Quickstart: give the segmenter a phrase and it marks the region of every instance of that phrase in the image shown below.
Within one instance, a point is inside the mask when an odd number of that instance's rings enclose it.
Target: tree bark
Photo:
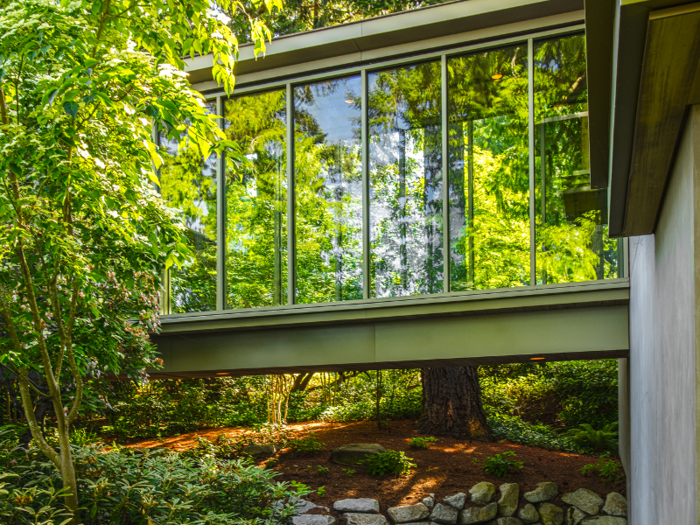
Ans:
[[[441,436],[484,441],[493,441],[494,437],[488,425],[482,403],[478,374],[476,366],[425,368],[421,370],[423,386],[423,411],[418,423],[418,429],[422,433]]]

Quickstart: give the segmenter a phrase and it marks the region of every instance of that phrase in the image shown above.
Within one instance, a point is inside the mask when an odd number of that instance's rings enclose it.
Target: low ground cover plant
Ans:
[[[325,443],[319,442],[314,434],[305,438],[289,440],[287,444],[293,453],[300,454],[316,454],[325,449]]]
[[[623,472],[621,464],[613,459],[610,459],[608,452],[599,457],[598,462],[586,465],[580,470],[583,475],[597,474],[602,479],[608,483],[618,483],[623,477]]]
[[[404,451],[388,450],[384,452],[367,456],[361,461],[361,465],[365,466],[368,472],[373,475],[382,475],[391,474],[400,475],[410,471],[411,468],[415,468],[417,465],[412,463],[413,459],[405,456]]]
[[[511,458],[517,457],[515,451],[507,451],[487,458],[483,462],[483,470],[486,474],[493,475],[497,477],[507,477],[522,470],[525,464],[523,463]]]
[[[585,423],[580,425],[579,428],[569,430],[568,435],[572,440],[578,444],[591,449],[596,452],[607,451],[616,453],[618,449],[618,440],[617,421],[604,426],[602,429],[596,430],[592,425]]]
[[[409,444],[412,448],[425,449],[429,448],[430,444],[438,441],[438,439],[434,437],[414,437],[410,440]]]

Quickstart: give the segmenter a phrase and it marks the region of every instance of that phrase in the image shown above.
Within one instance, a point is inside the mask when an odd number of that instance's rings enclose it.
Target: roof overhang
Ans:
[[[700,4],[676,0],[620,1],[611,9],[606,0],[586,0],[586,27],[588,36],[589,102],[592,141],[591,164],[601,170],[607,165],[610,206],[609,232],[614,237],[650,234],[654,231],[673,164],[688,106],[700,102],[700,86],[696,74],[700,50]],[[606,118],[608,122],[608,147],[604,141]],[[597,44],[593,41],[596,37],[601,39]]]

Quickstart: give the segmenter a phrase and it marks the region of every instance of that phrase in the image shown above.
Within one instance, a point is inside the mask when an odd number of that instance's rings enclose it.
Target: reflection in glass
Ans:
[[[536,227],[537,284],[543,284],[593,280],[617,277],[617,253],[618,241],[608,238],[607,190],[591,188],[589,154],[585,41],[583,34],[537,42],[535,46],[535,65],[536,181]]]
[[[441,73],[440,62],[433,62],[368,74],[368,101],[370,157],[370,279],[371,285],[370,296],[385,297],[438,293],[443,291],[441,130]]]
[[[452,291],[500,288],[527,285],[530,281],[529,162],[527,48],[525,44],[448,59],[448,140],[450,243],[450,286]]]
[[[360,101],[361,85],[359,76],[296,87],[294,91],[295,160],[296,298],[297,304],[362,299],[362,186],[360,126],[361,116]]]
[[[171,206],[183,211],[189,248],[194,254],[193,260],[178,267],[171,268],[166,279],[169,291],[169,307],[165,309],[167,313],[179,313],[208,311],[216,309],[217,204],[216,157],[213,153],[206,161],[190,150],[178,150],[178,143],[187,137],[168,137],[164,131],[160,131],[159,136],[164,162],[159,171],[162,198]],[[216,113],[216,102],[209,102],[206,109],[211,113]]]
[[[224,105],[225,127],[226,138],[237,143],[241,151],[237,155],[227,154],[225,165],[226,195],[226,308],[232,309],[270,306],[286,304],[287,258],[287,234],[286,230],[287,204],[286,153],[286,91],[274,91],[227,100]]]

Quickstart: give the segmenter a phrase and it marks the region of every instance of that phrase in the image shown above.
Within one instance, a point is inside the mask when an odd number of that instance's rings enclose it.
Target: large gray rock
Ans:
[[[539,503],[554,500],[557,496],[559,492],[558,485],[552,482],[545,482],[541,483],[538,483],[537,488],[532,491],[524,493],[525,500],[531,503]]]
[[[501,517],[496,520],[489,523],[488,525],[523,525],[523,523],[520,519],[513,517]]]
[[[338,520],[332,516],[326,515],[316,515],[305,514],[292,517],[292,525],[338,525]]]
[[[430,511],[422,502],[414,505],[394,507],[388,509],[387,512],[392,521],[397,524],[413,522],[423,520],[429,516]]]
[[[309,501],[301,499],[301,500],[297,501],[295,505],[296,510],[298,514],[304,514],[314,509],[321,509],[326,511],[330,510],[326,507],[317,505]]]
[[[627,525],[627,520],[621,517],[607,516],[598,516],[585,519],[580,523],[583,525]]]
[[[583,519],[587,516],[584,512],[575,507],[569,507],[565,512],[565,525],[579,525]]]
[[[526,524],[533,524],[539,522],[540,516],[537,510],[533,504],[527,503],[518,513],[518,517]]]
[[[581,488],[572,493],[567,493],[562,496],[562,501],[567,504],[571,505],[585,512],[590,515],[597,515],[604,503],[604,500],[591,490]]]
[[[496,488],[492,483],[486,482],[480,482],[473,486],[469,491],[471,498],[472,503],[476,505],[484,505],[489,503],[493,498],[495,494]]]
[[[269,444],[252,444],[244,446],[241,450],[241,453],[255,458],[261,458],[270,457],[274,455],[276,451],[275,445]]]
[[[500,516],[506,517],[510,517],[514,515],[518,507],[519,489],[519,485],[515,483],[505,483],[500,486],[500,490],[501,496],[498,502],[498,512]]]
[[[453,525],[457,523],[458,515],[458,510],[453,507],[439,503],[433,509],[430,515],[430,520],[434,522],[446,525]]]
[[[627,516],[627,500],[620,494],[615,492],[611,492],[607,497],[603,509],[603,513],[614,516],[625,517]]]
[[[435,499],[434,494],[430,494],[430,495],[423,498],[422,502],[428,509],[432,509],[434,507],[435,503]]]
[[[348,499],[336,501],[333,505],[334,510],[340,512],[363,513],[378,513],[380,509],[378,500],[366,498],[357,498],[355,499]]]
[[[494,502],[484,507],[473,507],[463,510],[459,515],[459,525],[472,525],[485,523],[496,518],[498,513],[498,504]]]
[[[546,502],[539,505],[540,522],[544,525],[563,525],[564,517],[564,513],[562,507]]]
[[[457,509],[457,510],[461,510],[463,508],[466,501],[466,494],[462,492],[444,498],[444,502]]]
[[[342,515],[347,521],[347,525],[389,525],[389,523],[383,515],[379,514],[353,513],[347,513]]]
[[[378,444],[347,444],[332,450],[331,455],[331,460],[338,464],[350,466],[357,466],[368,455],[372,455],[385,452],[385,448]]]

